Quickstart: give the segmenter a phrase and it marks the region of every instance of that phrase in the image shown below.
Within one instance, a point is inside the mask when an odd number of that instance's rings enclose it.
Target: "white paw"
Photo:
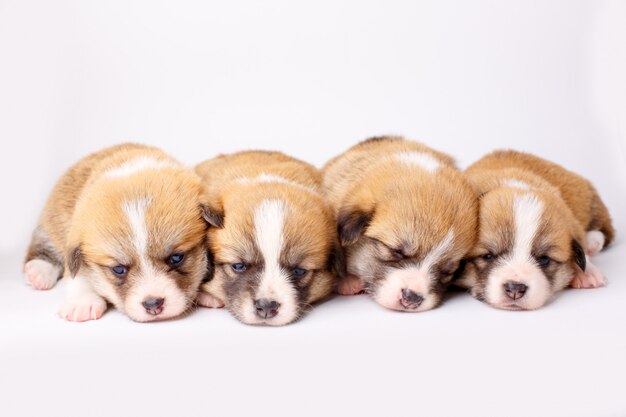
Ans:
[[[589,256],[594,256],[600,252],[603,248],[605,243],[605,237],[603,233],[597,230],[593,230],[586,233],[585,244],[585,253]]]
[[[586,269],[584,272],[580,271],[573,279],[570,284],[571,287],[579,289],[586,288],[594,288],[601,287],[607,284],[607,280],[598,267],[593,264],[587,258]]]
[[[357,276],[350,274],[343,278],[338,282],[337,288],[337,292],[342,295],[355,295],[360,293],[364,291],[364,287],[361,279]]]
[[[59,277],[61,270],[61,268],[47,261],[39,259],[34,259],[27,262],[24,266],[24,273],[26,281],[35,288],[39,290],[47,290],[53,287],[56,283]]]
[[[204,292],[199,292],[196,299],[196,304],[200,306],[211,308],[220,308],[224,307],[224,302],[218,298],[215,297],[208,293]]]
[[[59,310],[59,316],[69,321],[80,322],[91,320],[96,320],[100,318],[106,310],[107,306],[105,300],[96,294],[86,294],[79,297],[73,297],[66,300]]]

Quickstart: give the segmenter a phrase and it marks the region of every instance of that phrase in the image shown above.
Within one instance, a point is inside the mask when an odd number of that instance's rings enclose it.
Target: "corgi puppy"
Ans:
[[[398,137],[377,137],[361,142],[327,163],[323,170],[323,184],[327,197],[336,212],[340,237],[345,249],[348,275],[338,283],[338,293],[346,295],[355,294],[365,290],[381,305],[390,309],[409,312],[418,312],[432,309],[441,303],[446,288],[462,265],[462,260],[473,246],[477,231],[477,197],[461,173],[456,169],[452,158],[418,143]]]
[[[68,170],[55,186],[45,206],[29,247],[24,268],[25,278],[35,289],[46,290],[54,286],[59,278],[65,275],[67,281],[67,298],[59,312],[60,316],[70,321],[86,321],[100,318],[110,303],[136,321],[145,322],[171,318],[182,314],[192,307],[199,285],[209,272],[207,263],[206,236],[207,223],[203,218],[205,194],[198,176],[156,148],[126,143],[87,156]]]
[[[479,236],[459,285],[470,288],[473,296],[497,308],[515,310],[532,310],[543,306],[559,291],[569,285],[576,288],[592,288],[604,285],[606,280],[598,268],[590,262],[589,257],[595,255],[614,239],[614,231],[608,211],[590,182],[558,165],[529,154],[512,151],[496,151],[484,157],[466,170],[467,177],[479,194]]]
[[[208,211],[214,227],[208,230],[209,246],[214,257],[215,271],[213,279],[202,286],[197,303],[211,308],[225,306],[239,320],[248,324],[283,325],[298,320],[316,302],[326,297],[332,292],[338,275],[342,275],[345,267],[336,232],[335,220],[320,191],[321,179],[319,171],[311,165],[278,152],[250,151],[219,156],[198,165],[195,170],[202,178],[212,201]]]

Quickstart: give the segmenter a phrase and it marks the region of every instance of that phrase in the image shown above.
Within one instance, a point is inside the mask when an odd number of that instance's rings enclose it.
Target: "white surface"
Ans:
[[[318,165],[362,138],[383,133],[400,133],[456,155],[463,167],[490,150],[501,146],[531,151],[573,168],[593,181],[610,208],[619,232],[626,230],[626,77],[626,3],[617,1],[465,2],[297,2],[0,1],[0,137],[5,149],[0,155],[0,180],[2,185],[0,307],[0,415],[129,415],[135,413],[230,415],[237,411],[266,415],[348,415],[581,416],[626,416],[623,376],[626,372],[625,245],[622,238],[596,261],[611,280],[607,289],[567,291],[545,309],[528,313],[495,311],[463,294],[456,294],[440,308],[424,314],[402,314],[383,310],[366,297],[336,298],[320,306],[301,322],[284,328],[258,328],[241,325],[223,311],[201,310],[182,320],[155,324],[138,324],[110,311],[98,322],[69,324],[54,316],[63,296],[62,288],[37,293],[21,281],[20,264],[32,228],[49,190],[65,168],[90,151],[126,140],[157,144],[189,165],[222,152],[251,148],[280,149]]]

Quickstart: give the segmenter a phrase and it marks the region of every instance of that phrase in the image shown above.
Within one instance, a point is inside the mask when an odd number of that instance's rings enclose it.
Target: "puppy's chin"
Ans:
[[[484,294],[483,298],[485,302],[494,307],[507,310],[535,310],[545,305],[553,297],[553,289],[544,273],[535,265],[528,262],[520,264],[507,264],[499,266],[493,269],[488,276],[484,289]],[[525,286],[523,293],[512,291],[507,292],[506,287],[508,283],[512,283]]]
[[[374,287],[370,290],[373,299],[379,304],[384,307],[392,310],[408,312],[423,312],[434,308],[440,304],[441,300],[441,295],[433,292],[431,288],[432,280],[430,273],[411,267],[395,269],[386,272],[385,277],[376,283]]]

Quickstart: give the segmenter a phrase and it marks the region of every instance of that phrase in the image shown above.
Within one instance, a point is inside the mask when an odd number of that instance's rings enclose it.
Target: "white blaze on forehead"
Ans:
[[[442,163],[432,155],[424,152],[417,152],[411,151],[409,152],[400,152],[395,154],[395,158],[400,161],[407,165],[416,166],[420,168],[425,170],[430,173],[434,173],[437,169],[441,167]]]
[[[532,245],[540,225],[541,217],[543,210],[543,204],[534,194],[525,194],[520,196],[515,197],[513,208],[515,224],[515,237],[512,255],[512,259],[528,259],[532,251]]]
[[[266,273],[273,273],[280,272],[280,266],[279,261],[283,243],[283,227],[286,215],[287,208],[285,202],[281,200],[263,200],[255,211],[254,220],[256,243],[264,259]]]
[[[319,192],[318,190],[308,186],[273,174],[262,173],[254,177],[242,177],[235,180],[235,182],[242,184],[263,183],[276,183],[285,184],[297,188],[304,190],[317,196],[319,196]]]
[[[184,312],[188,305],[187,297],[174,281],[154,266],[148,255],[148,244],[149,234],[146,219],[146,212],[151,203],[150,198],[140,198],[123,202],[122,207],[131,229],[131,240],[138,257],[138,268],[133,285],[124,303],[124,309],[131,318],[137,321],[149,321],[157,319],[163,319],[177,316]],[[164,298],[163,312],[157,316],[148,314],[142,304],[145,300],[152,298]]]
[[[431,284],[431,268],[446,254],[453,248],[454,240],[454,232],[451,228],[444,238],[428,254],[418,265],[395,269],[386,276],[383,282],[378,288],[374,296],[375,300],[380,304],[388,308],[398,310],[404,310],[399,303],[400,295],[401,291],[408,288],[417,294],[423,297],[423,301],[417,309],[407,311],[423,311],[431,309],[436,305],[436,301],[430,292]]]
[[[125,201],[122,206],[123,210],[127,217],[131,229],[133,245],[137,253],[144,262],[147,257],[148,233],[146,225],[145,214],[147,208],[150,204],[150,199],[146,198],[140,198],[132,200]]]
[[[501,185],[502,185],[506,187],[515,188],[522,190],[530,190],[532,187],[527,183],[523,181],[511,178],[508,178],[501,181]]]
[[[421,268],[425,268],[429,269],[435,263],[452,248],[454,241],[454,232],[451,228],[446,235],[438,245],[432,249],[429,253],[420,264]]]
[[[515,303],[520,307],[530,309],[537,308],[545,304],[552,294],[550,285],[545,275],[532,258],[532,247],[541,223],[541,217],[543,213],[543,202],[536,196],[532,194],[525,194],[515,197],[513,205],[514,227],[514,243],[510,255],[503,259],[503,263],[493,268],[489,275],[485,293],[486,302],[503,308],[514,300],[508,299],[504,291],[504,285],[510,281],[525,284],[527,289],[523,297]]]
[[[284,227],[288,211],[288,207],[285,201],[277,199],[264,199],[255,211],[254,216],[255,240],[263,258],[264,266],[259,285],[256,293],[243,313],[245,321],[253,323],[263,321],[255,317],[253,305],[254,301],[260,299],[279,302],[280,306],[278,315],[269,321],[269,324],[285,324],[295,319],[297,314],[296,301],[296,292],[289,278],[280,266],[280,259],[284,244]]]
[[[131,176],[139,172],[152,169],[153,170],[158,170],[166,168],[178,168],[181,166],[177,163],[172,161],[160,160],[154,157],[146,156],[142,156],[130,160],[115,168],[110,169],[103,174],[104,177],[109,178],[119,178]]]

